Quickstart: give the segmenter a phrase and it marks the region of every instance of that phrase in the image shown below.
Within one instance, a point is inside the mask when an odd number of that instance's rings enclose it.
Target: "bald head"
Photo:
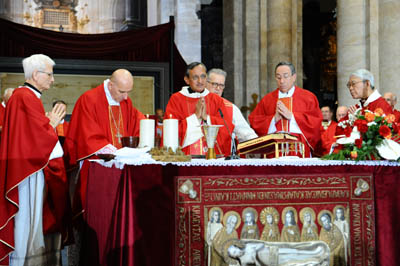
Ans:
[[[7,88],[4,92],[3,96],[3,100],[6,105],[8,101],[12,94],[14,90],[14,88]]]
[[[345,106],[339,106],[337,109],[336,113],[336,117],[337,121],[340,121],[342,118],[346,116],[348,112],[348,108]]]
[[[390,92],[388,92],[384,94],[383,97],[389,104],[393,109],[397,102],[397,98],[396,95]]]
[[[114,71],[110,78],[110,80],[108,88],[112,97],[115,101],[120,102],[127,99],[128,98],[128,94],[133,88],[133,77],[131,73],[127,70],[125,69],[119,69],[115,71]]]

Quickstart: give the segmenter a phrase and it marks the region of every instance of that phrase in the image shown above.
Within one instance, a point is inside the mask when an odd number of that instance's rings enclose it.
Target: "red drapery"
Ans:
[[[26,57],[36,53],[42,53],[56,59],[83,59],[100,60],[136,61],[153,62],[170,62],[170,31],[174,29],[173,22],[144,29],[102,34],[80,34],[56,32],[14,23],[8,20],[0,19],[0,56],[5,57]],[[186,64],[174,44],[174,86],[175,90],[179,90],[184,84],[183,78],[186,70]]]
[[[95,163],[91,163],[88,181],[87,206],[85,216],[86,227],[82,246],[88,249],[83,251],[83,261],[81,265],[100,265],[174,265],[174,195],[173,184],[175,176],[236,175],[257,175],[272,174],[293,175],[297,174],[356,173],[373,174],[375,183],[376,235],[376,251],[377,265],[394,266],[400,261],[400,227],[398,223],[400,216],[400,194],[398,190],[400,183],[400,174],[398,167],[366,166],[330,166],[298,167],[294,166],[236,167],[181,167],[170,165],[165,166],[157,165],[129,166],[122,170],[103,167]],[[137,228],[132,230],[132,224]]]

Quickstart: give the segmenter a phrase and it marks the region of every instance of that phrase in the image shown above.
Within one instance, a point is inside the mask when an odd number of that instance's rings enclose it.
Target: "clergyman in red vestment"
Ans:
[[[286,62],[279,62],[275,69],[275,77],[279,88],[264,96],[253,111],[249,116],[249,121],[251,126],[259,136],[263,136],[272,133],[283,131],[298,136],[299,140],[304,144],[305,150],[305,157],[310,157],[312,151],[320,138],[320,127],[322,119],[318,101],[315,95],[309,91],[298,87],[294,85],[296,78],[296,73],[293,64]]]
[[[54,81],[53,74],[54,61],[47,56],[40,54],[36,54],[24,59],[23,64],[26,82],[22,87],[16,88],[6,106],[4,124],[0,147],[0,175],[2,179],[0,186],[0,265],[48,265],[52,262],[60,260],[61,239],[60,234],[68,221],[69,196],[66,175],[62,157],[63,151],[55,131],[56,126],[65,114],[65,109],[58,104],[46,115],[43,105],[40,99],[42,92],[48,90]]]
[[[185,86],[178,92],[173,94],[170,99],[167,106],[164,118],[174,118],[179,120],[179,131],[180,145],[186,154],[195,155],[205,155],[207,150],[206,140],[205,140],[201,125],[207,124],[210,125],[223,125],[219,129],[217,139],[214,147],[217,154],[230,155],[231,139],[230,134],[233,128],[231,119],[224,118],[227,125],[225,126],[224,121],[220,113],[224,116],[228,114],[223,99],[217,95],[209,92],[206,88],[206,80],[207,76],[204,64],[198,62],[194,62],[188,65],[184,80],[190,86]]]
[[[131,73],[125,69],[119,69],[114,71],[110,78],[97,87],[89,90],[80,96],[76,103],[70,120],[69,127],[64,144],[65,158],[68,165],[71,166],[77,165],[78,162],[100,153],[112,153],[122,147],[121,141],[121,137],[126,136],[139,136],[140,124],[140,120],[145,118],[143,114],[134,107],[128,94],[133,88],[133,78]],[[74,198],[74,209],[75,215],[84,209],[85,205],[88,164],[83,162]]]
[[[400,123],[400,110],[399,112],[396,108],[395,110],[395,106],[397,102],[397,97],[394,93],[390,92],[385,92],[387,93],[384,93],[383,97],[388,103],[392,108],[394,114],[396,118],[396,122],[399,123]]]
[[[333,114],[332,109],[328,106],[324,106],[320,109],[323,117],[323,122],[322,120],[320,130],[321,134],[321,138],[319,142],[317,144],[315,149],[314,154],[319,157],[326,155],[330,153],[332,144],[336,142],[335,135],[337,123],[336,122],[332,120]]]
[[[228,99],[223,98],[226,107],[228,112],[227,117],[231,120],[234,127],[233,133],[239,142],[242,142],[248,140],[253,139],[258,137],[254,130],[250,127],[246,120],[243,116],[239,108],[234,104],[227,100]],[[225,88],[225,84],[227,73],[221,69],[214,68],[208,71],[207,80],[207,89],[211,92],[216,94],[222,97]]]

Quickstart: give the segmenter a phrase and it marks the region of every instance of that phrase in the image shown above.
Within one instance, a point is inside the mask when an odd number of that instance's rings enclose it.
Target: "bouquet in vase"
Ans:
[[[362,110],[360,107],[353,115],[349,114],[349,119],[338,123],[337,133],[340,133],[337,140],[333,153],[325,156],[324,159],[339,160],[380,160],[384,159],[389,160],[399,160],[400,156],[400,142],[399,129],[400,129],[395,121],[396,119],[393,114],[385,115],[380,107],[373,112],[368,110]]]

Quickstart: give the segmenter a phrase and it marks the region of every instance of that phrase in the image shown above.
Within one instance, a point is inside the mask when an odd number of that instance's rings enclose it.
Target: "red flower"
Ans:
[[[399,133],[399,128],[397,124],[398,123],[393,123],[392,126],[394,133],[397,134]]]
[[[368,127],[367,122],[366,120],[358,119],[354,122],[354,126],[357,126],[358,131],[362,133],[364,133],[368,131]]]
[[[345,129],[344,127],[343,133],[347,136],[345,137],[350,137],[352,130],[352,128],[351,127],[347,127]]]
[[[352,151],[351,150],[350,155],[352,159],[357,159],[358,155],[357,151]]]
[[[385,138],[390,139],[391,137],[391,131],[389,127],[385,125],[381,125],[383,126],[380,126],[379,130],[379,134]]]
[[[361,149],[362,145],[362,138],[357,139],[355,140],[355,144],[357,147],[357,148]]]

